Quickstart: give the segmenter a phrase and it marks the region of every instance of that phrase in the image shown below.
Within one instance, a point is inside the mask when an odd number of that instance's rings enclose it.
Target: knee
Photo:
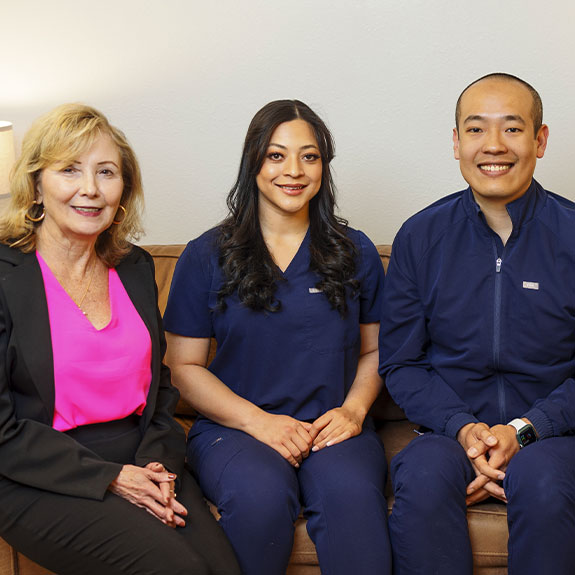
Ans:
[[[283,520],[293,523],[297,517],[300,507],[298,482],[294,471],[288,463],[282,460],[262,464],[251,470],[228,470],[228,480],[221,485],[219,506],[222,510],[222,515],[229,516],[233,514],[244,517],[257,516],[257,520],[263,525],[267,526]]]
[[[444,436],[426,435],[412,441],[409,445],[392,460],[391,469],[392,480],[396,497],[406,502],[411,506],[416,505],[423,511],[429,506],[430,513],[436,511],[438,503],[459,498],[464,500],[466,487],[470,480],[472,471],[463,448],[454,440]]]
[[[571,509],[575,503],[575,496],[572,477],[565,465],[551,454],[546,453],[543,444],[534,444],[516,454],[509,464],[504,482],[504,487],[508,501],[508,505],[511,515],[518,513],[532,517],[538,523],[544,521],[552,524],[564,517],[567,509]]]

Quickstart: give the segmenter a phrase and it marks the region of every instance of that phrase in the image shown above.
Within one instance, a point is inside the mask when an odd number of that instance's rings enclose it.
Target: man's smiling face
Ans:
[[[535,135],[533,119],[533,99],[528,89],[518,82],[506,79],[490,78],[480,81],[468,88],[461,98],[457,129],[453,131],[454,155],[460,162],[461,173],[470,186],[479,204],[492,203],[508,203],[522,196],[527,190],[532,180],[537,158],[543,157],[548,137],[548,128],[544,124]]]

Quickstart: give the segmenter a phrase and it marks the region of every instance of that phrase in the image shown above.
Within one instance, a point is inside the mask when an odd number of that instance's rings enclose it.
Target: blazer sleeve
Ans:
[[[136,464],[142,467],[152,461],[157,461],[161,463],[172,472],[180,475],[184,469],[185,447],[185,434],[183,429],[173,416],[179,397],[179,392],[171,383],[170,369],[162,362],[166,351],[166,342],[162,319],[158,306],[158,290],[154,279],[155,273],[153,258],[143,250],[139,249],[151,271],[151,281],[153,285],[154,297],[154,329],[149,330],[151,337],[156,339],[152,343],[153,356],[152,365],[153,380],[158,380],[156,397],[149,397],[147,408],[152,413],[146,414],[149,420],[144,430],[142,440],[136,454]]]
[[[54,492],[93,499],[103,499],[108,486],[121,471],[122,465],[104,461],[89,449],[85,448],[67,435],[55,430],[49,425],[33,419],[17,416],[14,397],[17,393],[10,384],[10,366],[9,355],[14,360],[15,349],[10,344],[12,323],[4,295],[0,289],[0,474],[16,482]]]

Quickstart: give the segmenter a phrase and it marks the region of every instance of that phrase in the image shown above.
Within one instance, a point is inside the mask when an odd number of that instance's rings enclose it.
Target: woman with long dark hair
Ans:
[[[164,320],[168,334],[168,360],[181,393],[201,414],[190,432],[187,457],[206,495],[216,504],[221,514],[220,522],[233,545],[243,573],[250,575],[283,575],[289,562],[295,521],[302,505],[324,574],[385,574],[391,571],[384,489],[387,472],[383,446],[371,427],[367,412],[380,390],[377,344],[383,271],[378,253],[366,236],[335,215],[335,198],[330,166],[335,151],[331,134],[321,119],[301,101],[280,100],[269,103],[254,116],[246,136],[237,182],[228,196],[229,216],[218,226],[189,243],[177,265]],[[211,336],[218,342],[215,360],[207,367]]]

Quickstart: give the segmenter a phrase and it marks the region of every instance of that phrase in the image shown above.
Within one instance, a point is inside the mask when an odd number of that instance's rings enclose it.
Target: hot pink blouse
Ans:
[[[53,427],[61,432],[83,425],[122,419],[135,413],[140,415],[144,409],[151,381],[151,339],[145,324],[136,310],[115,270],[109,269],[109,294],[111,310],[111,319],[108,325],[100,330],[95,328],[63,288],[38,252],[37,256],[43,275],[48,307],[54,363],[55,403]]]

